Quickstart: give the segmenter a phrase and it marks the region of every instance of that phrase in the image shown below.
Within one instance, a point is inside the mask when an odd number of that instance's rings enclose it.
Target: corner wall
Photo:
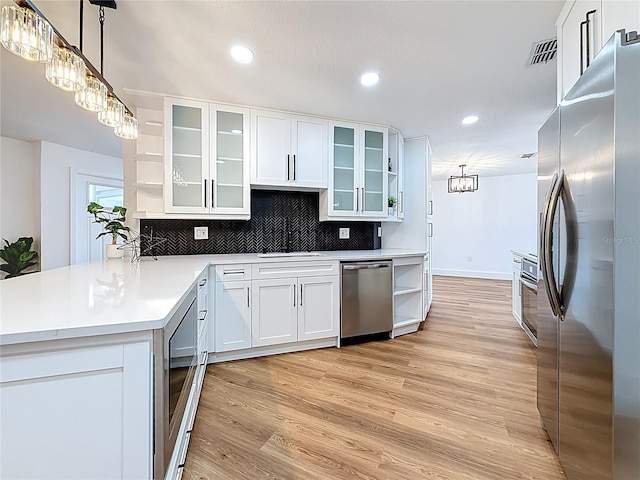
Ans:
[[[41,211],[41,269],[44,270],[70,265],[71,223],[71,189],[73,185],[72,174],[77,173],[117,178],[123,178],[122,159],[42,141],[38,143],[40,147]]]
[[[533,253],[537,252],[537,174],[530,174],[479,178],[479,189],[473,193],[451,194],[447,193],[447,181],[432,181],[434,209],[433,220],[434,226],[432,263],[434,275],[442,275],[499,279],[512,279],[511,250]]]
[[[38,219],[39,201],[39,194],[33,186],[39,182],[39,153],[37,143],[24,141],[6,137],[0,137],[0,238],[4,238],[11,242],[16,240],[20,237],[34,237],[34,250],[40,251],[40,228]]]

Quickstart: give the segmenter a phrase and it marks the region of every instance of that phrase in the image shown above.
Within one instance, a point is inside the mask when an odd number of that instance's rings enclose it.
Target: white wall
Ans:
[[[536,229],[537,221],[537,174],[526,174],[480,178],[478,191],[459,194],[447,194],[447,181],[432,181],[434,209],[433,220],[434,226],[433,249],[432,259],[434,274],[485,278],[510,279],[512,275],[511,255],[510,250],[517,250],[525,253],[537,251]]]
[[[72,175],[77,173],[123,179],[122,159],[77,149],[44,141],[39,143],[40,147],[41,210],[41,266],[42,270],[54,268],[70,264],[71,202]]]
[[[38,171],[39,157],[38,144],[0,136],[0,238],[5,238],[11,242],[16,240],[20,237],[34,237],[34,250],[39,251],[40,231],[37,212],[39,201],[34,186],[38,181]]]

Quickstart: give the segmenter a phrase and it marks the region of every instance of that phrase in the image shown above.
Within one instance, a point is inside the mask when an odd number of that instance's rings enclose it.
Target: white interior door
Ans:
[[[71,247],[70,257],[73,264],[105,259],[105,245],[111,241],[111,236],[106,236],[96,239],[97,235],[102,232],[102,227],[94,222],[93,216],[87,212],[87,205],[93,201],[105,207],[110,208],[117,205],[122,206],[124,202],[123,193],[123,183],[121,179],[93,176],[77,173],[73,177],[74,188],[71,205]]]

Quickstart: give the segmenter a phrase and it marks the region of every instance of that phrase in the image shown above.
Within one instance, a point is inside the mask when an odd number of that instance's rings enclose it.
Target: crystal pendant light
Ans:
[[[85,87],[86,81],[86,67],[84,62],[81,58],[68,48],[53,45],[53,56],[46,66],[46,79],[53,85],[67,91],[78,91]]]
[[[52,58],[53,36],[53,30],[50,24],[29,8],[8,5],[2,7],[2,21],[0,35],[0,41],[7,50],[28,60],[43,63],[47,62]]]
[[[82,108],[94,112],[101,112],[107,108],[107,88],[98,78],[87,72],[86,77],[86,83],[83,88],[76,92],[75,97],[76,104]]]
[[[124,120],[124,106],[115,96],[109,93],[107,97],[107,108],[101,112],[98,113],[98,119],[100,123],[112,127],[117,127],[123,124]]]
[[[137,139],[138,135],[138,120],[131,114],[129,112],[125,112],[124,116],[124,120],[122,125],[115,127],[114,131],[115,135],[121,138],[126,139]]]

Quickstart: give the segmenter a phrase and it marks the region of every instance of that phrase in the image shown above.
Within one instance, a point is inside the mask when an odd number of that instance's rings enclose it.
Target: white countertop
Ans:
[[[522,251],[516,250],[511,250],[511,254],[524,258],[526,258],[531,261],[536,263],[537,265],[538,260],[537,255],[532,253],[522,253]]]
[[[262,258],[255,254],[209,255],[159,257],[157,262],[147,256],[134,265],[126,258],[74,265],[0,281],[0,345],[157,329],[163,327],[204,268],[211,264],[306,261],[329,259],[341,261],[370,260],[408,256],[424,255],[425,251],[401,249],[321,252],[324,256]]]

